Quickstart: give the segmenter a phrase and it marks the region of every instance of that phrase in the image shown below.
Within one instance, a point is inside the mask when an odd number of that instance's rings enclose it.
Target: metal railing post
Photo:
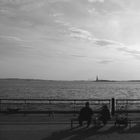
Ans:
[[[2,102],[0,98],[0,112],[2,112]]]
[[[74,117],[76,114],[76,107],[75,104],[76,106],[76,101],[74,99]]]
[[[115,114],[115,98],[112,98],[111,101],[111,115],[114,116]]]

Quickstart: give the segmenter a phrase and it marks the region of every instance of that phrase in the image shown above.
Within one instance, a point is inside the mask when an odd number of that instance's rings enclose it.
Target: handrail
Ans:
[[[33,100],[40,101],[110,101],[110,99],[97,99],[99,98],[95,99],[34,99],[36,98],[31,99],[27,98],[27,99],[22,98],[24,99],[17,99],[19,98],[12,99],[2,98],[4,99],[0,99],[1,100],[20,100],[18,101],[23,100],[31,100],[35,101]]]
[[[107,104],[113,116],[114,112],[118,110],[118,107],[122,106],[120,105],[125,105],[131,107],[138,104],[140,105],[140,99],[113,99],[115,98],[109,99],[103,99],[99,98],[91,99],[61,99],[45,98],[46,99],[39,98],[41,99],[33,98],[34,99],[26,98],[27,99],[23,98],[22,99],[16,98],[12,99],[4,98],[0,98],[0,111],[9,107],[12,108],[13,104],[15,108],[16,104],[17,106],[22,108],[21,111],[28,109],[28,106],[32,107],[31,106],[33,105],[40,106],[44,104],[44,105],[46,104],[45,108],[46,107],[48,107],[50,109],[49,111],[55,110],[54,105],[59,108],[60,111],[65,109],[66,111],[70,110],[75,112],[80,109],[81,105],[85,104],[84,103],[84,102],[89,101],[91,105],[92,106],[97,105]],[[131,108],[126,107],[127,111],[131,110]],[[64,105],[62,104],[66,104],[67,108],[67,110]],[[134,111],[137,108],[133,108]],[[44,107],[43,109],[45,110]],[[36,111],[35,109],[34,111]]]
[[[13,99],[9,99],[5,98],[7,99],[0,99],[0,107],[1,105],[0,111],[7,110],[12,110],[12,108],[20,108],[20,111],[27,111],[27,110],[32,112],[36,111],[40,111],[40,113],[43,109],[45,112],[47,108],[49,112],[54,110],[59,111],[64,111],[64,109],[67,113],[67,111],[71,111],[75,112],[79,110],[84,103],[85,102],[89,101],[91,106],[101,105],[103,104],[107,104],[109,107],[110,109],[111,101],[110,99],[28,99],[16,99],[18,98]],[[32,111],[31,106],[34,107],[35,107]],[[46,106],[41,106],[44,104]],[[62,103],[64,104],[66,105],[62,105]],[[40,109],[41,107],[41,111]]]

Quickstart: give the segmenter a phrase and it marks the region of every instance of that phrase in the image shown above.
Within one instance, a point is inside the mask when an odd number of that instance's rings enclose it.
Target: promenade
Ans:
[[[115,127],[113,122],[106,125],[107,126],[97,128],[93,124],[88,128],[84,127],[86,126],[80,127],[75,127],[79,125],[74,123],[74,129],[71,129],[70,119],[74,117],[77,117],[79,109],[82,107],[87,100],[31,100],[27,100],[23,99],[19,100],[15,99],[6,100],[2,99],[0,103],[0,107],[1,111],[0,116],[0,140],[95,140],[134,140],[138,140],[140,136],[140,121],[137,122],[132,124],[131,127]],[[140,99],[126,99],[122,100],[120,99],[116,100],[112,99],[113,100],[107,99],[96,99],[92,100],[89,100],[92,108],[98,108],[104,104],[107,104],[112,114],[115,111],[127,111],[131,120],[136,120],[137,117],[139,121],[140,120],[139,111]],[[20,108],[20,111],[10,110],[7,109],[13,109]],[[38,109],[43,106],[43,111]],[[94,110],[94,114],[98,110]]]
[[[129,140],[138,140],[140,136],[140,125],[138,124],[133,124],[132,128],[126,127],[114,127],[114,124],[110,124],[110,123],[103,127],[97,128],[96,128],[92,125],[88,128],[84,127],[86,126],[80,127],[75,127],[75,128],[71,130],[70,123],[70,118],[73,116],[67,115],[56,115],[53,117],[49,117],[48,114],[44,115],[28,114],[27,115],[21,114],[0,114],[0,140],[95,140],[93,139],[100,140]],[[74,125],[77,126],[77,124]]]

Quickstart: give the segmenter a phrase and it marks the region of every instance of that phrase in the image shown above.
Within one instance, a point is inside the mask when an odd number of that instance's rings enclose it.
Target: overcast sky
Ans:
[[[104,79],[117,80],[140,79],[140,0],[0,0],[0,78],[31,78],[57,80],[82,80],[95,79],[96,75],[99,75],[99,78]]]

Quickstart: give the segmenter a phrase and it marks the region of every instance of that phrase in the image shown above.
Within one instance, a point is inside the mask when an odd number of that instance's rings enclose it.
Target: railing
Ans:
[[[129,113],[133,112],[137,113],[140,112],[140,99],[116,99],[116,105],[114,106],[116,106],[115,110],[118,111],[118,110],[127,111]]]
[[[87,100],[90,104],[90,107],[95,111],[99,109],[103,104],[106,104],[110,110],[111,108],[111,100],[109,99],[0,99],[0,112],[4,112],[18,110],[20,110],[16,112],[36,113],[42,113],[40,112],[49,113],[51,112],[56,113],[78,113],[80,109],[84,106],[85,102],[87,102]]]
[[[90,103],[90,107],[94,110],[94,112],[98,111],[100,107],[104,104],[106,104],[110,110],[113,116],[114,114],[114,113],[121,110],[121,111],[134,112],[140,112],[140,99],[117,99],[111,98],[113,99],[0,99],[0,112],[4,112],[18,110],[19,113],[23,112],[30,113],[52,113],[50,112],[57,113],[78,113],[87,101]]]

